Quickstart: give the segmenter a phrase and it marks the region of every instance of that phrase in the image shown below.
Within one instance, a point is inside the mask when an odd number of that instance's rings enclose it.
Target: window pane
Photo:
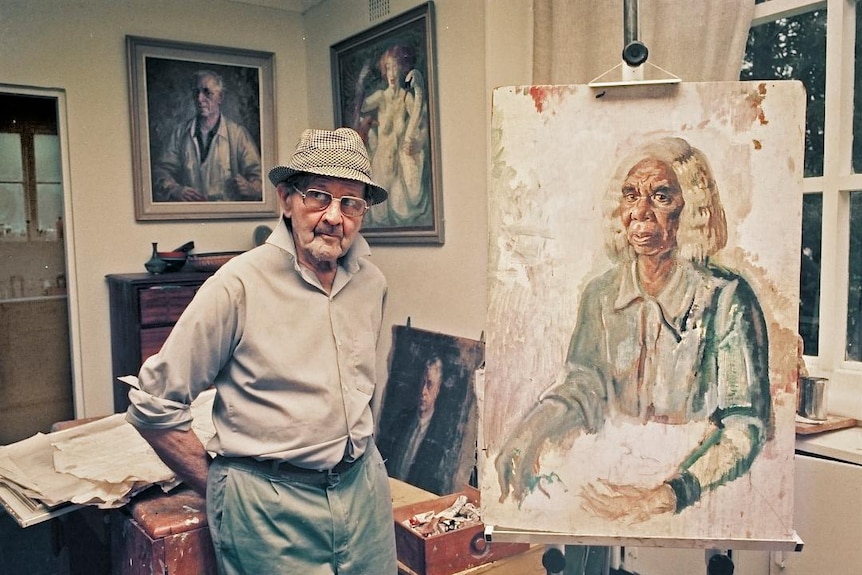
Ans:
[[[818,356],[819,315],[821,268],[822,194],[817,193],[803,195],[801,268],[800,279],[799,332],[804,342],[804,354],[811,356]]]
[[[24,190],[22,184],[0,183],[0,237],[5,237],[16,236],[23,237],[26,233],[26,214],[24,200]]]
[[[804,175],[808,177],[821,176],[823,171],[825,73],[826,59],[826,10],[818,10],[788,18],[783,18],[750,28],[740,80],[767,80],[796,79],[802,81],[806,88],[807,100]]]
[[[854,97],[853,130],[852,159],[852,169],[854,173],[858,173],[862,172],[862,6],[858,6],[856,11],[854,60],[855,64],[854,84],[855,86]]]
[[[38,134],[34,136],[34,141],[36,172],[36,177],[38,182],[46,182],[59,183],[61,180],[61,169],[59,137],[55,135],[42,135]]]
[[[37,184],[38,229],[45,232],[56,232],[58,218],[63,215],[63,199],[62,186],[59,184]]]
[[[855,191],[851,193],[850,226],[849,274],[847,328],[847,343],[845,356],[847,360],[856,361],[862,361],[862,192]]]
[[[23,166],[21,154],[21,146],[20,135],[16,133],[0,133],[0,181],[5,182],[23,182]]]

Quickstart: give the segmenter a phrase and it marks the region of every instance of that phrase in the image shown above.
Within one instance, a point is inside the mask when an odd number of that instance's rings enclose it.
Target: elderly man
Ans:
[[[221,109],[225,93],[224,82],[220,75],[213,71],[201,70],[192,74],[191,87],[196,113],[195,117],[174,129],[160,155],[153,164],[152,176],[154,200],[159,202],[172,201],[260,201],[262,197],[261,162],[257,146],[246,129],[223,115]]]
[[[601,518],[643,521],[656,514],[682,511],[710,490],[747,472],[771,431],[767,329],[760,305],[750,285],[739,275],[709,263],[708,258],[724,247],[728,233],[715,182],[705,156],[681,138],[665,138],[644,146],[621,163],[606,196],[607,248],[618,265],[589,283],[585,289],[565,364],[555,385],[548,389],[503,447],[495,463],[504,500],[512,492],[518,502],[539,485],[538,466],[543,444],[576,434],[598,432],[609,418],[674,425],[695,421],[710,421],[710,431],[664,483],[649,488],[605,483],[587,485],[582,492],[583,507]]]
[[[203,285],[174,328],[160,352],[143,363],[139,376],[141,390],[131,390],[127,417],[179,477],[206,497],[208,518],[221,573],[395,574],[396,568],[391,502],[386,469],[372,438],[374,423],[370,406],[376,390],[376,352],[387,286],[381,272],[368,261],[369,246],[358,233],[367,206],[384,201],[388,193],[373,181],[365,148],[356,131],[342,127],[334,131],[310,130],[304,132],[288,165],[273,168],[268,175],[277,188],[284,216],[266,243],[230,260]],[[205,448],[191,430],[190,401],[211,385],[216,393],[212,416],[216,434]]]

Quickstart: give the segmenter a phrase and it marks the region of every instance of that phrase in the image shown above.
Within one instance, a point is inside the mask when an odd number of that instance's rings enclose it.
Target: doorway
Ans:
[[[63,141],[64,102],[61,91],[0,87],[0,422],[0,444],[8,444],[41,432],[48,432],[54,422],[73,418],[75,414],[73,363],[67,252],[68,185],[66,151]]]

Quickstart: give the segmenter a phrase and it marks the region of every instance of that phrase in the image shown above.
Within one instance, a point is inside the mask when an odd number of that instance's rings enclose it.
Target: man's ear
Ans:
[[[291,188],[287,183],[282,182],[277,185],[278,194],[283,213],[286,217],[290,218],[292,214],[292,205],[290,199]]]

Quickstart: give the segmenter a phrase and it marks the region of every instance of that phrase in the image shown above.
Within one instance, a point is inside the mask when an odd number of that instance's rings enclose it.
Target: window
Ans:
[[[0,94],[0,241],[32,241],[57,239],[62,230],[63,198],[60,147],[57,131],[57,119],[56,100],[49,98],[20,96],[9,94]]]
[[[807,102],[803,198],[799,333],[803,337],[807,364],[811,372],[840,382],[862,385],[862,84],[862,9],[857,11],[855,0],[758,0],[740,77],[744,80],[767,79],[798,79],[806,86]]]

